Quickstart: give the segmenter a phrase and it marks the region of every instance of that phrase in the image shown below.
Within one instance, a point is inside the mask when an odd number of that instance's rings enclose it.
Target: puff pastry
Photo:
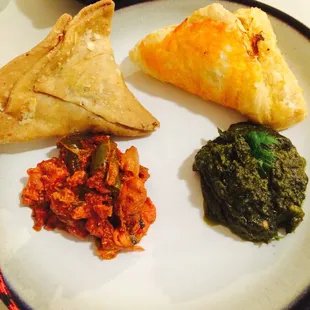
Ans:
[[[216,3],[200,9],[196,11],[179,25],[169,26],[151,33],[143,39],[131,50],[130,55],[131,60],[140,66],[143,71],[162,81],[171,83],[203,98],[236,110],[255,122],[261,123],[278,130],[282,130],[304,119],[307,115],[307,106],[304,99],[302,90],[280,51],[277,45],[276,35],[266,14],[258,8],[240,9],[232,14],[221,5]]]
[[[14,59],[0,70],[0,143],[28,140],[45,137],[64,135],[76,132],[87,131],[102,132],[110,134],[129,136],[136,136],[150,133],[158,127],[159,123],[137,100],[125,84],[120,70],[115,61],[109,38],[114,7],[113,1],[105,0],[85,8],[73,18],[67,14],[61,16],[47,37],[30,51]]]

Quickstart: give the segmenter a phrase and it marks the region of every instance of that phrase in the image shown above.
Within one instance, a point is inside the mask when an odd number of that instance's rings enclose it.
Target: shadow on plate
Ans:
[[[57,138],[49,138],[30,141],[5,144],[0,145],[0,154],[15,154],[20,153],[37,150],[46,148],[53,147],[52,149],[48,151],[46,155],[50,158],[54,157],[58,157],[59,153],[59,150],[56,145],[57,141],[59,137]],[[126,137],[112,136],[112,139],[116,142],[130,141],[133,140],[145,139],[151,136],[151,134],[147,135],[138,137]]]
[[[83,5],[74,0],[15,0],[17,6],[21,12],[22,12],[31,19],[34,27],[39,29],[46,28],[53,26],[57,20],[62,14],[67,13],[74,15],[83,7]]]
[[[195,155],[197,154],[198,150],[195,150],[183,163],[179,169],[178,178],[185,181],[190,191],[190,193],[189,200],[192,206],[199,209],[200,211],[201,217],[203,220],[204,216],[203,203],[204,203],[203,196],[201,191],[200,178],[198,173],[193,171],[192,167],[195,159]]]
[[[198,97],[167,83],[163,83],[151,77],[134,67],[129,58],[127,56],[120,65],[120,67],[123,73],[126,83],[130,84],[136,88],[154,97],[160,97],[166,100],[168,100],[186,109],[195,114],[198,114],[203,116],[210,120],[213,124],[222,130],[226,130],[233,123],[243,121],[246,119],[235,111],[214,103],[205,101]]]
[[[130,137],[115,136],[111,136],[112,140],[116,142],[116,143],[119,142],[124,142],[133,141],[133,144],[135,140],[140,140],[145,139],[151,137],[152,133],[152,132],[149,134],[144,136]]]
[[[20,179],[20,183],[23,185],[22,190],[23,190],[27,184],[28,180],[28,177],[23,177]],[[19,194],[19,207],[23,208],[26,207],[22,202],[22,191]]]
[[[49,147],[54,146],[56,142],[56,138],[50,138],[46,139],[43,139],[31,141],[14,143],[0,145],[0,154],[13,154],[27,152],[29,151],[41,149]]]
[[[53,148],[48,152],[47,151],[47,155],[49,158],[58,157],[59,155],[59,150],[56,146]]]
[[[205,221],[207,225],[220,234],[226,237],[231,238],[239,242],[246,242],[240,238],[236,235],[232,233],[229,229],[219,224],[213,223],[205,219],[204,205],[204,201],[202,192],[201,187],[199,174],[192,169],[196,154],[197,154],[198,150],[196,150],[184,161],[179,170],[178,178],[182,180],[186,181],[188,187],[190,192],[189,200],[192,206],[200,210],[201,220]],[[206,144],[207,141],[202,140],[202,146]]]
[[[20,182],[23,186],[23,189],[25,187],[28,181],[28,177],[22,177],[20,180]]]
[[[1,0],[0,3],[0,12],[4,10],[5,10],[8,5],[10,1],[11,0]]]

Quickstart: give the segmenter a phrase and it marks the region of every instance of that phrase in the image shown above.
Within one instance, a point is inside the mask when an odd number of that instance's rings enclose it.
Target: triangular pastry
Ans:
[[[158,127],[159,123],[137,100],[125,84],[120,70],[115,61],[109,38],[114,7],[113,1],[105,0],[85,8],[73,18],[66,14],[59,19],[46,39],[27,53],[16,58],[0,70],[0,143],[28,140],[45,137],[64,135],[76,132],[93,131],[126,136],[135,136],[148,134]]]
[[[130,53],[130,58],[145,72],[159,80],[173,84],[203,98],[236,110],[255,122],[267,125],[278,130],[284,129],[304,119],[307,115],[307,108],[302,91],[294,75],[289,68],[277,45],[276,36],[266,14],[258,8],[240,9],[233,14],[219,4],[212,4],[196,11],[179,25],[169,26],[149,34],[136,45]]]

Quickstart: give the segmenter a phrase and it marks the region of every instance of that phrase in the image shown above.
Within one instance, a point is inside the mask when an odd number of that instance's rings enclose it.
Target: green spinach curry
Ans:
[[[193,170],[200,173],[202,190],[205,202],[205,214],[207,218],[217,223],[227,226],[230,230],[246,240],[265,243],[278,238],[278,229],[283,229],[288,233],[292,233],[303,219],[304,215],[302,206],[308,181],[305,171],[306,161],[298,153],[291,141],[274,130],[255,124],[247,122],[231,125],[227,131],[219,131],[219,137],[203,146],[196,155]]]

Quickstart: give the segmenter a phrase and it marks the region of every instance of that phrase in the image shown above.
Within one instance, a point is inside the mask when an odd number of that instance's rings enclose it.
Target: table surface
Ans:
[[[265,3],[283,11],[284,12],[290,15],[300,21],[307,26],[310,27],[310,21],[309,17],[310,11],[310,1],[308,0],[262,0],[259,2]],[[5,310],[7,309],[0,300],[0,310]],[[66,0],[69,1],[71,0]]]

